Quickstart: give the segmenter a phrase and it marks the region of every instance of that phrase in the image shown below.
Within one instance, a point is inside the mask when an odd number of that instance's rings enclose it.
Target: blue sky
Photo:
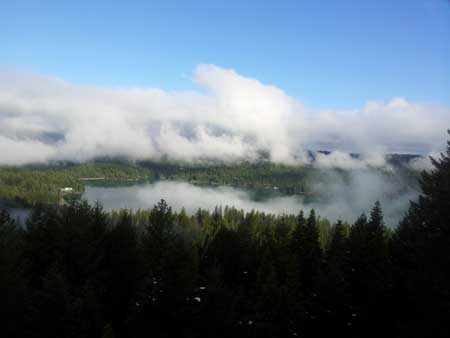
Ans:
[[[401,95],[411,101],[450,105],[450,2],[446,0],[310,1],[125,1],[112,4],[108,1],[7,1],[3,0],[0,13],[0,66],[58,77],[74,83],[112,87],[156,87],[168,90],[196,89],[191,80],[192,71],[197,64],[208,63],[235,70],[239,73],[279,87],[312,109],[351,109],[362,106],[367,100],[387,100]]]

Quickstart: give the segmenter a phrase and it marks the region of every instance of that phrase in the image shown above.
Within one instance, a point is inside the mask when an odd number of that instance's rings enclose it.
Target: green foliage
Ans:
[[[423,195],[414,203],[394,234],[385,229],[381,204],[376,202],[368,218],[362,214],[351,227],[339,221],[334,226],[323,221],[312,210],[306,220],[302,211],[297,215],[273,215],[255,211],[245,213],[234,208],[217,208],[212,212],[199,209],[192,217],[184,211],[175,213],[163,199],[152,210],[122,211],[106,214],[100,207],[75,198],[62,205],[35,205],[25,228],[19,229],[6,212],[0,211],[0,285],[1,335],[7,337],[196,337],[318,337],[334,335],[348,337],[448,337],[450,332],[450,257],[450,143],[447,153],[434,162],[434,171],[422,175]]]
[[[24,316],[26,308],[26,280],[23,276],[23,271],[24,267],[22,254],[23,248],[23,233],[4,210],[0,210],[0,304],[0,312],[2,320],[4,324],[2,328],[3,335],[9,337],[21,337],[21,324],[16,319]]]
[[[259,189],[259,194],[274,192],[279,192],[289,194],[302,194],[306,191],[309,191],[310,178],[315,170],[308,166],[291,166],[280,164],[276,164],[269,162],[262,162],[252,163],[246,162],[231,164],[215,164],[163,162],[141,162],[140,165],[152,169],[156,174],[157,178],[163,179],[187,181],[194,184],[209,185],[227,185],[245,188]]]
[[[450,333],[449,325],[441,325],[439,318],[443,322],[450,317],[450,256],[448,252],[450,245],[450,141],[448,141],[446,153],[442,153],[439,159],[431,158],[434,168],[429,172],[423,172],[421,179],[422,194],[417,202],[412,202],[407,215],[401,222],[393,237],[394,239],[392,247],[394,264],[402,267],[401,275],[398,276],[396,293],[398,301],[396,310],[402,314],[405,331],[404,336],[424,336],[432,332],[434,337],[448,337]]]
[[[96,179],[113,181],[136,180],[148,179],[153,177],[152,171],[144,168],[128,165],[112,163],[87,163],[78,165],[68,165],[49,167],[36,168],[18,167],[4,167],[0,168],[0,199],[11,201],[27,205],[33,205],[37,203],[59,203],[64,197],[68,194],[60,190],[67,187],[73,188],[71,193],[75,194],[79,194],[83,192],[87,179]]]

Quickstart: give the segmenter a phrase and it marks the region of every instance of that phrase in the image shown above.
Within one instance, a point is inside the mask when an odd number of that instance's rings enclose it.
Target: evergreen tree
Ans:
[[[319,241],[319,236],[317,226],[317,221],[314,209],[312,209],[308,217],[306,224],[306,234],[305,251],[303,259],[302,268],[302,277],[304,290],[307,292],[314,289],[317,282],[321,268],[321,251]],[[313,295],[317,293],[317,289],[313,293]]]
[[[341,270],[345,260],[346,255],[347,243],[345,233],[345,229],[342,220],[338,220],[338,222],[334,225],[333,234],[330,245],[327,252],[327,258],[328,264],[332,269]]]
[[[296,219],[296,223],[293,231],[291,237],[291,249],[296,256],[299,262],[304,253],[304,246],[306,242],[306,223],[303,212],[301,209]]]
[[[290,248],[292,253],[294,265],[296,268],[295,274],[297,282],[300,284],[302,276],[303,275],[302,266],[306,252],[307,235],[306,228],[306,221],[304,217],[303,211],[301,210],[298,215],[296,219],[296,223],[293,231],[291,235],[290,244]],[[301,285],[298,286],[302,287]]]
[[[376,201],[370,213],[370,219],[368,223],[369,229],[374,235],[377,234],[383,234],[385,224],[384,223],[383,215],[380,202]]]
[[[162,271],[162,260],[167,248],[174,237],[174,216],[171,207],[169,207],[163,198],[158,204],[154,206],[150,213],[148,223],[146,226],[146,231],[143,240],[143,242],[147,265],[155,278],[159,278]]]
[[[141,267],[138,249],[138,241],[135,227],[132,221],[131,215],[125,211],[120,215],[120,219],[116,225],[107,235],[105,246],[105,252],[101,265],[101,279],[104,289],[102,295],[106,316],[111,322],[111,327],[116,334],[123,335],[125,329],[124,325],[126,320],[134,305],[132,301],[136,293],[142,267]]]
[[[354,334],[362,334],[370,325],[371,331],[366,335],[373,336],[381,335],[380,328],[391,329],[391,307],[386,308],[381,304],[388,304],[391,297],[391,287],[390,262],[388,248],[389,244],[385,235],[385,231],[383,217],[380,203],[376,202],[370,213],[371,216],[368,222],[365,215],[361,215],[352,227],[350,232],[349,243],[349,254],[346,268],[349,285],[349,289],[353,296],[351,305],[352,311],[348,315]],[[377,316],[378,326],[374,320],[374,316]]]
[[[23,329],[23,319],[25,314],[26,284],[26,280],[24,276],[23,251],[23,232],[19,229],[11,218],[8,212],[4,210],[0,210],[0,304],[0,316],[3,324],[0,332],[6,337],[20,337],[24,334]]]
[[[422,191],[417,202],[411,202],[408,213],[400,223],[394,236],[393,257],[395,263],[397,292],[398,299],[397,304],[401,305],[398,310],[401,315],[400,326],[404,336],[413,337],[425,336],[431,333],[435,337],[450,337],[450,326],[446,318],[450,318],[450,257],[449,253],[450,243],[450,141],[448,141],[446,153],[442,153],[439,159],[431,158],[433,170],[422,172],[420,184]]]
[[[372,337],[389,336],[402,337],[449,337],[450,297],[450,144],[439,160],[432,159],[434,169],[422,174],[421,184],[423,191],[417,202],[412,202],[407,214],[393,234],[385,227],[380,202],[375,203],[368,218],[362,214],[349,229],[340,220],[332,227],[312,210],[306,220],[302,211],[297,215],[273,215],[254,211],[246,213],[232,208],[199,211],[193,218],[182,211],[176,214],[163,199],[152,210],[124,211],[106,214],[99,204],[93,205],[75,198],[67,200],[64,206],[34,206],[25,230],[21,229],[4,211],[0,211],[0,333],[2,337],[212,337],[250,337],[325,336]],[[209,177],[220,176],[220,167],[207,168]]]

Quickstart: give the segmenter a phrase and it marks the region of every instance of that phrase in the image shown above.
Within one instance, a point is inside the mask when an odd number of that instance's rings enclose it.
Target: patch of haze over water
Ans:
[[[365,170],[352,170],[345,173],[345,175],[340,174],[336,171],[327,171],[322,174],[320,180],[316,180],[313,186],[313,194],[321,197],[320,201],[314,206],[322,216],[326,217],[333,221],[340,219],[352,222],[362,213],[368,215],[375,201],[380,201],[383,209],[384,218],[386,225],[392,227],[397,225],[399,220],[405,215],[411,200],[416,200],[419,194],[418,187],[407,182],[404,177],[395,172],[388,173],[377,170],[363,169]]]
[[[296,214],[301,210],[308,213],[313,207],[317,214],[334,222],[339,219],[352,223],[363,212],[368,214],[375,201],[379,199],[382,204],[386,225],[394,228],[407,209],[410,201],[417,198],[418,192],[411,188],[406,188],[396,181],[396,177],[386,179],[383,175],[368,171],[356,171],[346,179],[336,173],[328,172],[322,176],[321,181],[313,185],[313,192],[319,198],[308,203],[303,196],[296,195],[286,196],[277,196],[255,201],[250,191],[225,186],[215,187],[196,186],[185,182],[162,181],[125,187],[86,187],[85,197],[91,202],[97,201],[101,202],[107,211],[122,209],[146,209],[151,208],[161,199],[165,199],[176,212],[184,208],[189,214],[195,213],[199,208],[212,210],[217,206],[232,206],[245,211],[257,210],[275,214]]]

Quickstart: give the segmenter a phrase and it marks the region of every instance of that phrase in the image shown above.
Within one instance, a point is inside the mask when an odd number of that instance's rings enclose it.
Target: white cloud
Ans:
[[[199,65],[194,72],[194,80],[203,91],[168,92],[150,88],[118,88],[114,89],[78,86],[56,79],[27,74],[0,72],[0,164],[21,164],[59,159],[87,160],[99,156],[127,156],[132,159],[157,158],[166,155],[175,159],[192,160],[206,158],[229,160],[256,158],[258,150],[267,150],[274,161],[289,163],[306,160],[305,150],[312,149],[338,150],[330,157],[319,156],[319,163],[336,167],[357,166],[362,164],[344,153],[351,151],[363,153],[364,165],[382,165],[383,161],[381,154],[387,151],[434,151],[442,149],[445,143],[446,130],[450,125],[450,108],[408,102],[402,98],[395,98],[388,102],[370,102],[360,109],[349,111],[307,111],[300,102],[284,93],[281,89],[212,65]]]
[[[225,135],[215,136],[203,125],[196,126],[193,131],[193,138],[191,139],[182,135],[179,130],[172,125],[168,123],[163,125],[160,130],[160,134],[157,139],[158,149],[165,154],[169,154],[173,159],[189,160],[194,159],[199,156],[210,158],[215,158],[219,157],[224,160],[238,160],[244,158],[251,158],[255,153],[253,147],[243,141],[242,137],[235,135]]]
[[[40,142],[31,140],[16,140],[4,137],[0,135],[0,164],[9,165],[21,165],[29,163],[41,163],[47,161],[55,156],[55,151],[54,147],[49,146]]]
[[[427,171],[431,171],[435,167],[433,165],[430,157],[431,157],[437,160],[441,158],[440,154],[436,152],[432,152],[426,156],[414,158],[410,160],[407,164],[411,169],[418,171],[423,171],[423,170]]]

